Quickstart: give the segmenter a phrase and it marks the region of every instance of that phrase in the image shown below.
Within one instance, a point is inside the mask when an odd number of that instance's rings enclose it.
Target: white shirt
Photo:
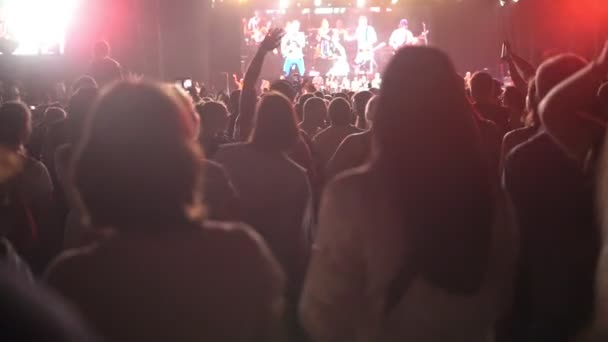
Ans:
[[[396,50],[401,47],[405,45],[410,45],[414,44],[416,39],[411,31],[405,28],[401,27],[393,31],[389,39],[389,45]]]
[[[373,49],[374,45],[378,40],[376,32],[373,27],[368,25],[369,26],[363,27],[359,26],[356,31],[355,35],[358,45],[358,50],[364,50]]]

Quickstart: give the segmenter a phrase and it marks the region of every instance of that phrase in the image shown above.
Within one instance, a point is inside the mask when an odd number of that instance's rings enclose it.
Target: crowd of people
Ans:
[[[107,43],[97,44],[91,71],[73,84],[68,102],[36,107],[35,112],[14,92],[2,99],[0,117],[0,341],[360,341],[598,341],[608,337],[608,255],[603,253],[602,232],[608,206],[608,152],[604,147],[608,105],[608,44],[592,62],[571,54],[558,55],[535,67],[510,50],[505,58],[515,85],[506,88],[483,70],[466,79],[458,75],[447,54],[434,47],[401,47],[383,74],[381,88],[349,93],[299,90],[286,80],[277,80],[263,93],[256,91],[265,56],[281,44],[282,30],[273,28],[263,40],[242,81],[242,88],[215,99],[167,83],[121,79],[120,64],[110,57]]]

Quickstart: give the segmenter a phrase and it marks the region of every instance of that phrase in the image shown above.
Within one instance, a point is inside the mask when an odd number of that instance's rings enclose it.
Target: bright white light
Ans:
[[[504,7],[506,4],[506,0],[499,0],[499,2],[500,6]]]
[[[322,4],[322,0],[314,0],[314,6],[316,7],[320,7]]]
[[[396,4],[400,1],[398,0],[391,0],[391,4],[395,5]]]
[[[18,46],[14,53],[17,55],[60,53],[64,53],[66,34],[74,18],[77,6],[80,0],[57,0],[53,1],[45,0],[5,0],[3,6],[0,4],[0,11],[3,15],[6,21],[7,30],[10,38],[18,43]]]
[[[519,0],[511,0],[515,3],[519,2]]]
[[[287,9],[289,6],[289,0],[279,0],[279,8],[282,9]]]
[[[357,0],[356,3],[357,7],[361,8],[365,7],[365,0]]]

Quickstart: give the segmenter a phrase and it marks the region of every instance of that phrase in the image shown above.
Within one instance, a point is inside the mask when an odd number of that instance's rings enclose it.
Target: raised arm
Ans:
[[[607,41],[599,58],[552,89],[539,106],[539,112],[543,123],[549,133],[565,148],[568,153],[579,160],[583,160],[592,144],[599,138],[604,131],[604,121],[589,114],[588,110],[592,105],[596,97],[597,90],[608,73],[608,43]]]
[[[508,64],[511,77],[516,87],[523,93],[527,93],[528,89],[528,83],[535,75],[536,71],[534,67],[529,63],[525,60],[510,50],[510,47],[508,47],[508,53],[505,59]]]
[[[285,32],[281,29],[277,28],[271,30],[260,45],[244,76],[243,85],[240,102],[240,111],[238,119],[238,133],[237,138],[240,140],[245,140],[248,138],[252,128],[256,104],[257,94],[255,87],[261,72],[265,56],[268,52],[277,49]]]

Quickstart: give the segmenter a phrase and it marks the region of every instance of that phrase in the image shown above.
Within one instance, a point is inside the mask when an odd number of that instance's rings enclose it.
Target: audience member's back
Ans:
[[[89,71],[90,76],[93,77],[97,84],[102,87],[114,81],[120,80],[122,77],[121,65],[115,60],[110,57],[110,47],[107,42],[101,41],[95,44],[94,49],[94,58],[90,66]]]
[[[46,275],[48,282],[69,300],[103,336],[112,341],[264,341],[274,336],[282,301],[282,273],[261,239],[246,226],[203,221],[205,212],[201,199],[201,151],[193,138],[194,130],[188,109],[171,95],[169,87],[147,84],[119,83],[108,90],[96,104],[74,155],[72,168],[73,182],[83,207],[84,219],[97,229],[106,229],[107,238],[89,247],[69,252],[57,259]]]
[[[491,76],[485,72],[478,72],[473,75],[470,83],[471,89],[471,95],[474,101],[474,106],[478,113],[480,113],[482,117],[495,123],[500,130],[501,134],[500,138],[502,142],[502,137],[509,129],[509,114],[507,109],[495,103],[495,94],[497,90],[495,83]]]
[[[313,141],[319,153],[321,165],[326,166],[328,161],[329,161],[336,151],[341,142],[350,134],[361,132],[360,130],[351,124],[351,108],[349,104],[346,100],[340,98],[336,98],[329,104],[328,113],[331,125],[316,135],[313,139]]]
[[[52,183],[47,170],[43,164],[27,156],[24,149],[24,145],[27,141],[31,130],[31,115],[29,110],[24,104],[17,102],[7,102],[0,107],[0,153],[4,164],[12,160],[16,166],[15,172],[9,175],[3,174],[0,181],[0,234],[10,240],[16,248],[33,266],[38,272],[43,267],[52,252],[46,246],[42,246],[51,233],[48,223],[52,200]]]
[[[581,330],[591,317],[594,285],[594,273],[598,250],[598,233],[594,222],[592,184],[590,176],[586,175],[581,163],[569,157],[542,128],[538,134],[512,151],[505,161],[504,183],[513,203],[520,231],[521,245],[521,259],[515,298],[515,304],[509,334],[517,340],[566,341],[573,337]],[[540,65],[536,78],[538,101],[542,100],[554,86],[584,66],[586,62],[575,56],[558,56]]]
[[[302,321],[309,333],[319,341],[487,341],[507,299],[515,257],[514,241],[508,229],[503,207],[495,202],[495,187],[488,172],[479,134],[462,85],[447,55],[433,48],[408,47],[398,51],[385,72],[374,124],[374,152],[369,165],[343,174],[330,183],[323,196],[317,235],[301,304]],[[443,90],[432,97],[426,95],[438,89]]]

